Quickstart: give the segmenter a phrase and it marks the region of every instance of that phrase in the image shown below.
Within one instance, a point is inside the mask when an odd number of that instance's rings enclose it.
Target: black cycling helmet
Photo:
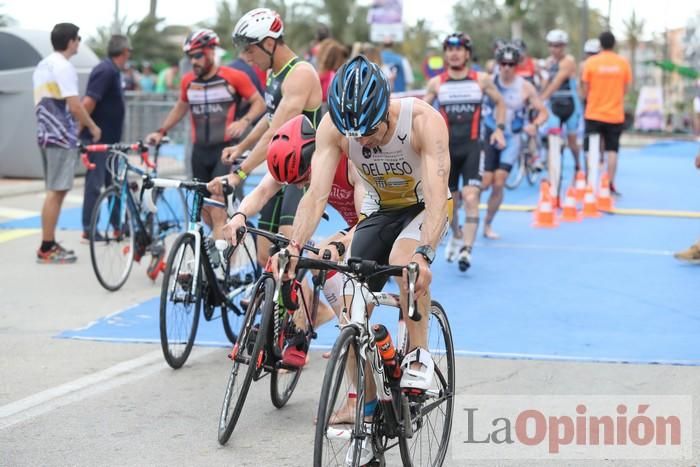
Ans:
[[[371,62],[363,55],[358,55],[341,66],[334,77],[329,87],[328,100],[329,113],[332,121],[338,130],[347,137],[359,137],[367,135],[383,121],[387,120],[388,116],[390,97],[390,90],[388,82],[383,73],[377,65]]]
[[[496,51],[496,58],[497,62],[519,63],[521,56],[520,49],[511,43],[507,43],[502,46]]]
[[[448,46],[453,46],[457,47],[461,46],[471,52],[472,50],[472,44],[470,36],[464,33],[460,32],[454,32],[446,37],[443,42],[443,51],[447,49]]]
[[[497,38],[493,41],[492,46],[492,50],[495,52],[508,42],[503,39],[499,38]]]
[[[521,51],[521,56],[526,50],[527,52],[527,46],[524,40],[519,38],[515,38],[510,42]]]

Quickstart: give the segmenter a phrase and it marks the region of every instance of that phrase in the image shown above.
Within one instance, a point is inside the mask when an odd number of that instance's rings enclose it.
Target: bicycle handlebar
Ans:
[[[149,147],[141,141],[134,143],[95,144],[84,145],[82,144],[79,146],[81,161],[88,170],[93,170],[96,166],[95,164],[89,161],[88,153],[117,151],[126,153],[130,152],[139,152],[141,156],[142,161],[149,169],[156,169],[156,164],[151,162],[149,156]],[[162,141],[159,144],[155,145],[156,151],[160,148],[160,145],[169,141]]]

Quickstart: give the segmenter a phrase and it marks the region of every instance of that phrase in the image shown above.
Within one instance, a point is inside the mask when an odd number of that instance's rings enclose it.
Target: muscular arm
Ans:
[[[365,193],[365,189],[362,181],[357,171],[357,168],[350,161],[348,164],[349,179],[354,188],[354,203],[356,212],[358,216],[360,215],[364,199]]]
[[[574,60],[571,56],[566,56],[560,63],[558,72],[548,83],[541,95],[542,100],[547,100],[569,77],[576,75],[576,64]]]
[[[288,75],[282,84],[282,98],[267,129],[260,137],[248,158],[240,167],[244,172],[249,173],[266,160],[267,146],[276,130],[293,117],[302,113],[314,88],[312,84],[317,83],[320,91],[320,85],[317,75],[310,65],[300,64]]]
[[[429,104],[433,103],[437,97],[437,93],[439,80],[439,77],[433,77],[428,83],[426,93],[423,97],[423,100]]]
[[[332,185],[333,177],[329,176],[312,176],[310,186],[302,198],[296,211],[291,238],[295,240],[302,245],[309,240],[316,229],[326,206]],[[322,120],[317,133],[316,142],[316,149],[312,158],[311,169],[311,174],[334,174],[341,157],[341,153],[338,138],[342,138],[333,125],[327,113]]]
[[[268,172],[252,192],[246,196],[245,196],[240,205],[238,211],[243,213],[248,218],[255,216],[274,195],[281,190],[282,185],[275,181],[273,177]]]
[[[532,123],[538,127],[542,125],[547,121],[548,117],[548,112],[543,102],[539,97],[535,88],[531,83],[525,81],[524,85],[526,97],[531,107],[537,111],[538,115]]]
[[[268,118],[264,117],[259,120],[255,126],[241,142],[236,146],[242,151],[249,149],[255,145],[261,138],[269,128],[269,123]]]
[[[175,105],[171,110],[164,121],[161,126],[166,132],[176,125],[187,113],[189,111],[189,107],[188,103],[180,99],[179,98]]]
[[[261,95],[256,91],[248,100],[250,104],[250,107],[248,111],[241,119],[246,120],[250,123],[254,122],[257,118],[265,112],[266,107],[265,102]]]
[[[506,114],[506,106],[505,101],[493,82],[487,74],[479,72],[478,75],[479,82],[482,88],[483,92],[493,100],[495,104],[495,118],[497,124],[505,124]]]
[[[448,146],[449,139],[446,125],[440,115],[431,108],[422,108],[420,116],[415,119],[413,124],[421,159],[422,183],[425,205],[425,218],[421,230],[421,244],[428,244],[435,250],[439,244],[448,214],[447,209],[448,177],[450,169],[450,160]]]

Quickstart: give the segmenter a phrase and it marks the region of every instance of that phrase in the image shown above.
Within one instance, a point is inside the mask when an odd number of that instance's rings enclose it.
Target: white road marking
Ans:
[[[594,252],[605,253],[616,253],[642,255],[663,256],[673,255],[673,252],[668,250],[658,250],[635,248],[630,248],[586,247],[570,245],[555,245],[533,244],[518,244],[483,242],[477,242],[477,246],[481,247],[494,248],[523,249],[545,250],[564,251]]]
[[[0,430],[13,426],[72,403],[81,401],[109,390],[146,377],[160,371],[172,371],[163,360],[162,352],[158,350],[128,361],[123,362],[101,371],[49,389],[0,407]],[[196,361],[220,349],[204,348],[197,347],[187,362]]]
[[[35,217],[40,215],[40,212],[38,211],[29,210],[17,208],[5,207],[0,206],[0,217],[14,219],[21,219]]]

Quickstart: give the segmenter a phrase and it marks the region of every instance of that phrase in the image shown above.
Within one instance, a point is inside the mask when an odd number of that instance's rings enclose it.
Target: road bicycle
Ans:
[[[191,194],[189,208],[190,215],[187,230],[174,241],[164,271],[160,301],[160,341],[165,360],[172,368],[177,369],[183,366],[190,354],[195,341],[201,312],[207,321],[221,319],[224,331],[229,341],[234,344],[237,340],[235,331],[244,312],[241,302],[250,294],[260,273],[256,258],[255,243],[253,239],[241,243],[236,247],[231,247],[221,240],[215,241],[206,234],[202,218],[202,212],[204,205],[225,209],[229,215],[236,211],[238,203],[233,197],[233,187],[224,185],[225,201],[221,202],[208,198],[207,184],[202,182],[161,179],[151,179],[144,182],[147,190],[171,187],[184,190]]]
[[[134,262],[140,262],[144,255],[151,254],[151,261],[146,273],[154,281],[164,265],[163,259],[165,252],[166,238],[184,230],[188,214],[183,192],[172,188],[161,188],[152,191],[149,202],[158,208],[153,210],[144,209],[143,186],[150,179],[157,176],[157,162],[159,146],[155,147],[153,163],[149,158],[149,148],[141,142],[131,143],[80,145],[82,163],[91,171],[96,165],[89,161],[88,153],[105,152],[107,170],[112,180],[110,186],[100,194],[93,209],[88,234],[92,267],[99,282],[105,289],[112,291],[119,290],[129,277]],[[128,156],[131,151],[139,154],[145,170],[131,163]]]
[[[300,378],[303,367],[285,363],[283,357],[285,346],[293,344],[307,352],[311,341],[317,337],[314,326],[318,311],[319,298],[326,279],[326,272],[322,271],[313,278],[313,292],[310,304],[305,301],[300,282],[305,275],[306,269],[298,270],[295,281],[283,281],[280,276],[274,277],[268,266],[255,285],[250,303],[243,319],[238,339],[229,357],[233,362],[227,383],[218,426],[218,441],[223,445],[228,442],[240,417],[251,383],[270,375],[270,394],[273,405],[281,409],[289,400]],[[284,236],[248,227],[248,232],[265,237],[272,243],[272,253],[285,248],[290,241]],[[290,258],[282,253],[279,257],[278,271],[284,271]],[[319,255],[319,250],[306,244],[302,249]],[[302,320],[293,320],[296,313],[303,313]],[[239,243],[245,232],[240,230],[237,234]],[[330,259],[330,252],[326,251],[323,256]]]
[[[506,180],[505,187],[512,190],[517,188],[521,183],[523,179],[526,179],[529,185],[533,185],[537,183],[546,165],[546,161],[541,160],[542,151],[541,150],[542,145],[538,136],[533,136],[529,135],[523,131],[517,137],[521,137],[521,144],[518,156]]]
[[[344,273],[353,283],[354,294],[341,322],[346,322],[335,343],[325,373],[319,403],[315,433],[313,465],[317,467],[338,466],[387,465],[387,453],[397,445],[403,466],[441,466],[446,455],[451,432],[455,389],[455,365],[452,335],[445,311],[437,301],[431,301],[428,319],[428,347],[435,366],[433,385],[426,392],[405,391],[400,388],[400,373],[399,362],[411,347],[404,324],[399,322],[394,358],[388,350],[393,346],[382,325],[369,325],[369,305],[383,305],[400,310],[400,296],[390,293],[374,293],[369,290],[366,280],[378,276],[401,276],[407,268],[408,290],[408,316],[415,321],[422,318],[416,309],[414,292],[418,269],[415,263],[404,266],[386,266],[358,258],[349,258],[346,264],[301,258],[298,267],[333,270]],[[367,405],[369,388],[373,386],[376,390],[377,402],[372,410],[372,404]]]

